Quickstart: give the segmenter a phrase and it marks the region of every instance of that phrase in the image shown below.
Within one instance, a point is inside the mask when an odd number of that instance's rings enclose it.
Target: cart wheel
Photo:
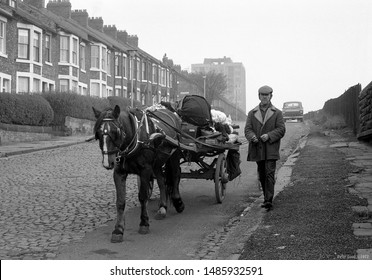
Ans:
[[[150,182],[150,187],[148,195],[149,200],[150,199],[152,195],[154,183],[154,179],[153,178]],[[140,185],[141,185],[140,176],[137,176],[137,181],[138,191],[139,193]]]
[[[226,188],[226,184],[228,181],[228,175],[226,171],[226,161],[225,154],[221,152],[218,157],[216,164],[215,174],[214,178],[216,199],[218,203],[222,203],[225,197]]]

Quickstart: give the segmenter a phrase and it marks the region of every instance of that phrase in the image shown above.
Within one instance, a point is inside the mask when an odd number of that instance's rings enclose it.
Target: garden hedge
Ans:
[[[49,126],[53,120],[54,116],[54,112],[48,101],[43,98],[40,94],[20,94],[6,93],[2,92],[4,93],[0,93],[0,122],[2,123],[22,125],[39,126]]]

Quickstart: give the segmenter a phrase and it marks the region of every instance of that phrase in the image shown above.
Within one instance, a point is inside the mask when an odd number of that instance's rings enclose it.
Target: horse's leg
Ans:
[[[141,211],[139,233],[141,234],[145,234],[149,233],[149,219],[147,207],[148,207],[149,195],[150,183],[152,175],[152,170],[151,165],[147,165],[142,171],[141,169],[140,179],[140,183],[138,196],[141,206]]]
[[[167,187],[170,188],[171,198],[173,205],[178,213],[180,213],[184,211],[185,206],[182,200],[179,190],[179,185],[181,177],[180,158],[181,156],[178,150],[171,157],[167,163],[166,168],[167,178]]]
[[[123,237],[125,225],[125,218],[124,213],[126,202],[126,182],[127,174],[125,173],[121,173],[115,168],[113,175],[116,191],[116,202],[117,218],[114,231],[112,233],[111,242],[116,243],[121,242],[123,241]]]
[[[167,196],[165,180],[162,169],[162,164],[155,164],[153,168],[154,174],[155,174],[159,189],[160,194],[158,210],[155,216],[155,219],[160,220],[165,218],[167,213]]]

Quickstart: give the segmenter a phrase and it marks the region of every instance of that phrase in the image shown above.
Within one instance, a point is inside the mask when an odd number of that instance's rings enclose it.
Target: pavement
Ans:
[[[303,143],[288,159],[283,166],[279,169],[274,200],[274,210],[264,214],[262,219],[255,229],[251,229],[252,211],[257,215],[258,202],[248,209],[245,217],[241,218],[240,227],[245,228],[242,232],[243,241],[242,248],[239,252],[239,260],[291,260],[295,259],[308,260],[321,260],[325,259],[338,260],[372,260],[372,146],[364,142],[359,142],[348,130],[330,131],[325,131],[316,126],[312,125],[310,132]],[[252,232],[247,232],[247,227]]]
[[[0,145],[0,158],[28,153],[44,150],[60,148],[61,147],[65,147],[82,143],[92,140],[92,136],[82,135],[75,135],[73,136],[57,136],[53,137],[49,140],[38,141],[24,142],[15,142],[10,144]]]
[[[349,135],[341,135],[337,132],[333,131],[322,131],[327,141],[321,144],[331,149],[335,149],[342,152],[344,156],[342,160],[353,166],[353,170],[346,179],[348,193],[355,195],[366,201],[365,205],[356,205],[351,207],[350,210],[355,216],[363,218],[357,222],[350,224],[354,234],[355,238],[362,238],[365,240],[372,240],[372,145],[364,142],[360,142],[356,140],[355,136]],[[73,136],[55,137],[47,141],[40,141],[21,143],[17,143],[0,146],[0,157],[6,157],[39,151],[75,145],[91,140],[89,136],[84,135],[80,136]],[[241,259],[241,252],[249,238],[258,227],[253,228],[247,231],[247,227],[252,221],[252,215],[249,215],[254,209],[259,207],[260,201],[259,199],[244,211],[240,217],[240,223],[232,234],[242,236],[241,242],[238,246],[238,250],[232,252],[228,250],[229,244],[225,243],[226,250],[226,254],[220,254],[216,259]],[[291,184],[292,169],[300,155],[302,150],[307,144],[307,139],[303,138],[298,147],[288,158],[278,171],[276,189],[276,195]],[[357,259],[372,259],[372,247],[355,248],[355,255]],[[274,209],[274,211],[279,211],[279,209]],[[370,241],[365,244],[371,244]],[[308,167],[312,168],[313,164]],[[224,252],[224,250],[219,251]]]

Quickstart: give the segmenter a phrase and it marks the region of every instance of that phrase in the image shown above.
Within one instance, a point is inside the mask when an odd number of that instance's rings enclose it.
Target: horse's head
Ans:
[[[93,107],[93,111],[96,118],[96,122],[94,127],[94,131],[96,140],[99,140],[99,146],[102,152],[102,164],[106,169],[110,169],[114,168],[116,157],[122,146],[125,140],[126,134],[125,127],[119,118],[120,114],[120,107],[116,105],[114,109],[109,108],[101,112]]]

